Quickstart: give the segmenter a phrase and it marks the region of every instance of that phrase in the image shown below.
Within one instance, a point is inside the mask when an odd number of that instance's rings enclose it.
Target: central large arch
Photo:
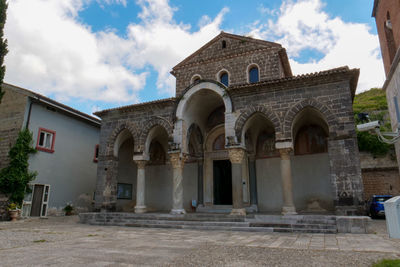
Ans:
[[[194,123],[198,125],[203,133],[207,132],[207,120],[211,114],[219,108],[223,107],[224,111],[224,123],[226,136],[234,136],[234,130],[231,123],[234,119],[232,112],[233,107],[231,99],[227,90],[222,84],[206,81],[208,82],[201,82],[188,89],[179,102],[176,111],[176,119],[173,136],[174,143],[179,144],[182,153],[188,153],[189,151],[187,141],[187,133],[190,126]]]

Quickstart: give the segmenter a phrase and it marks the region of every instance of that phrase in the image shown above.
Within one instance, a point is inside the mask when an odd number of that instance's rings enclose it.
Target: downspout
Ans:
[[[31,115],[32,106],[33,102],[31,98],[30,99],[30,103],[29,107],[27,120],[25,128],[27,129],[29,128],[29,124]]]

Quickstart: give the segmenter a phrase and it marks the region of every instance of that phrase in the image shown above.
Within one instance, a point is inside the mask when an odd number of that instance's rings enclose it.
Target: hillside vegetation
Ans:
[[[375,88],[373,88],[369,90],[356,95],[354,99],[353,108],[354,113],[357,114],[361,112],[380,111],[387,111],[388,108],[387,103],[385,92],[381,89]]]
[[[389,118],[387,102],[385,92],[381,89],[376,88],[372,88],[372,89],[356,95],[354,99],[353,108],[356,124],[362,123],[358,117],[358,113],[365,112],[369,114],[370,121],[378,120],[384,122],[380,130],[386,132],[391,131],[390,119]],[[358,132],[357,130],[358,146],[360,151],[369,152],[375,156],[381,156],[385,155],[389,153],[394,157],[394,146],[383,143],[379,141],[376,135],[368,132]]]

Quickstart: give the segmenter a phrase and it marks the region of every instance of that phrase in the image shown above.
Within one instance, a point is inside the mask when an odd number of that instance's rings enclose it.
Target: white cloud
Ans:
[[[172,18],[173,8],[164,5],[165,1],[155,0],[139,1],[144,11],[138,15],[143,19],[143,23],[129,25],[128,30],[129,38],[134,44],[133,48],[128,55],[128,63],[138,67],[142,67],[147,64],[151,65],[158,72],[157,87],[161,92],[167,92],[172,96],[175,89],[175,80],[169,73],[173,66],[195,51],[220,32],[220,27],[224,14],[229,11],[226,7],[218,14],[214,20],[210,20],[206,23],[203,16],[201,22],[205,24],[196,32],[190,33],[190,25],[180,24],[175,23]]]
[[[47,95],[54,94],[57,99],[65,101],[71,98],[80,98],[84,100],[101,101],[117,103],[133,103],[139,101],[138,94],[145,86],[148,72],[142,70],[149,66],[158,71],[157,88],[162,93],[174,94],[175,80],[169,73],[172,67],[220,32],[220,24],[227,9],[223,9],[214,20],[205,21],[197,32],[190,32],[190,25],[174,22],[173,17],[175,9],[170,6],[167,0],[138,0],[137,4],[143,9],[139,15],[140,23],[128,25],[128,37],[122,38],[111,30],[93,32],[89,26],[82,23],[78,16],[79,12],[94,0],[70,0],[58,1],[36,0],[14,0],[9,3],[8,14],[5,32],[10,51],[6,58],[7,73],[4,81],[38,91]],[[100,4],[127,4],[125,0],[95,0]]]
[[[369,88],[382,86],[385,78],[384,74],[382,61],[380,57],[380,52],[378,36],[370,33],[369,25],[357,23],[346,23],[340,17],[333,18],[323,11],[324,3],[320,0],[300,0],[295,2],[291,1],[284,1],[278,12],[278,17],[276,21],[270,20],[264,24],[254,24],[251,33],[256,37],[272,40],[282,44],[286,48],[289,55],[291,64],[294,74],[298,74],[319,71],[326,69],[347,65],[352,68],[360,68],[361,70],[357,92],[368,90]],[[318,51],[324,55],[321,59],[305,63],[300,63],[294,59],[305,49]]]

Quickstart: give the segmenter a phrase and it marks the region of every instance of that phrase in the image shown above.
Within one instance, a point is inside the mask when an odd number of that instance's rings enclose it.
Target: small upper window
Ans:
[[[251,67],[249,71],[249,81],[250,83],[254,83],[259,82],[259,72],[257,67],[255,66],[253,67]]]
[[[52,153],[54,152],[54,148],[55,138],[56,133],[57,132],[42,128],[39,128],[37,144],[36,148],[39,150]]]
[[[222,49],[225,49],[226,47],[226,42],[224,39],[222,42]]]
[[[95,147],[94,157],[93,162],[98,162],[99,152],[99,145],[98,143]]]
[[[227,72],[224,72],[220,74],[220,82],[226,86],[229,86],[229,77]]]
[[[191,79],[191,84],[195,84],[200,82],[201,78],[200,76],[196,74],[197,75],[194,75]]]

